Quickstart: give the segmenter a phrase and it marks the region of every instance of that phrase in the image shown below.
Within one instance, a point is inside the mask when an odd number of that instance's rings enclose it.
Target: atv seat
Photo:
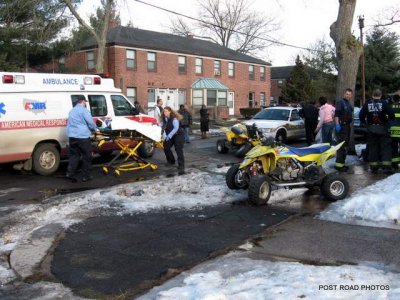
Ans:
[[[311,154],[320,154],[326,151],[331,147],[330,144],[316,144],[311,146],[303,148],[299,148],[288,146],[286,144],[286,146],[290,151],[299,156],[305,156]]]

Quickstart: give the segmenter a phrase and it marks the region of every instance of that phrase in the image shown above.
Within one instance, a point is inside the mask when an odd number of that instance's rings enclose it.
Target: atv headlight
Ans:
[[[261,128],[262,132],[266,133],[270,133],[274,131],[274,129],[272,128],[262,128],[262,130]]]

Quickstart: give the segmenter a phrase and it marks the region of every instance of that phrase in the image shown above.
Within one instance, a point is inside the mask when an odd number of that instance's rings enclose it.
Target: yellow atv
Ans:
[[[224,127],[221,128],[221,131],[225,133],[226,138],[217,140],[217,149],[218,153],[227,153],[229,150],[234,151],[237,157],[243,157],[249,150],[257,145],[261,145],[262,132],[258,130],[254,123],[252,126],[240,123],[234,125],[230,128]]]
[[[349,186],[347,180],[338,174],[326,174],[322,166],[328,159],[334,156],[336,152],[343,144],[343,142],[335,146],[328,144],[318,144],[303,148],[297,148],[289,146],[277,146],[274,138],[267,138],[262,144],[255,147],[247,153],[242,163],[233,165],[226,173],[226,184],[231,189],[248,189],[248,195],[249,201],[256,205],[266,204],[270,198],[272,189],[285,188],[305,188],[319,187],[322,195],[330,201],[340,200],[346,197],[349,191]]]

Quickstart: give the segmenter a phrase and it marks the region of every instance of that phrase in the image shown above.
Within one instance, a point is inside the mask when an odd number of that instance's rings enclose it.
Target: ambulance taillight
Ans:
[[[96,85],[100,85],[101,83],[101,78],[99,77],[94,77],[94,84]]]

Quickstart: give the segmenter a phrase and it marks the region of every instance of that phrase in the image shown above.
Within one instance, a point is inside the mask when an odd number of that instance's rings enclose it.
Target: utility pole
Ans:
[[[365,102],[365,60],[364,49],[363,36],[364,20],[364,16],[362,16],[360,15],[358,19],[360,32],[360,38],[361,44],[363,48],[363,51],[360,58],[361,72],[361,99],[360,108]]]

